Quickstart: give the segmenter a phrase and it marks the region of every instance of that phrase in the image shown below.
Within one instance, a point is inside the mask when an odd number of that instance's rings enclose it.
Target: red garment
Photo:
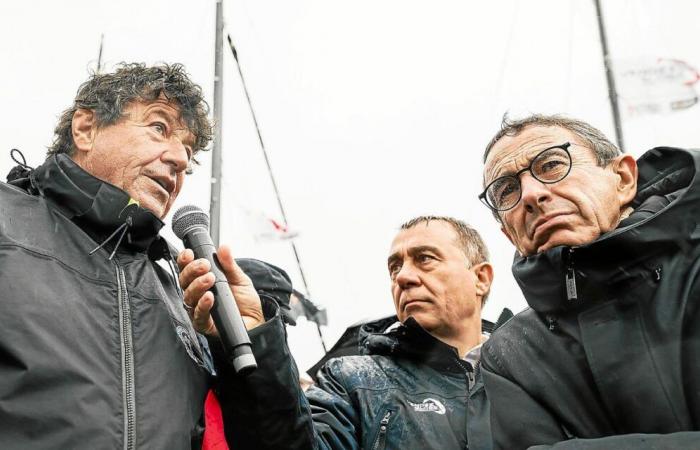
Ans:
[[[205,423],[205,427],[202,450],[230,450],[225,439],[223,420],[220,406],[217,397],[211,389],[206,396],[204,411]]]

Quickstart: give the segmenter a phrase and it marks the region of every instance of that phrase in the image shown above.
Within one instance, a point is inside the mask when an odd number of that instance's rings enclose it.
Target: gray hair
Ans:
[[[527,127],[532,126],[557,127],[565,129],[573,133],[594,151],[599,166],[605,166],[622,153],[603,133],[596,128],[585,122],[560,115],[548,115],[534,114],[519,120],[509,120],[507,112],[503,117],[500,131],[491,139],[485,150],[483,157],[483,162],[485,163],[489,154],[493,147],[499,140],[505,136],[516,136]]]
[[[144,64],[134,63],[121,63],[114,73],[94,73],[79,88],[72,106],[63,112],[55,129],[55,138],[47,153],[47,157],[61,153],[72,155],[75,150],[72,134],[72,120],[75,112],[79,109],[88,109],[94,112],[98,127],[115,124],[123,117],[125,107],[135,101],[151,101],[163,96],[180,107],[181,115],[190,131],[195,137],[195,144],[193,148],[193,154],[205,149],[212,138],[212,126],[207,116],[210,108],[204,99],[201,87],[191,81],[181,64],[162,64],[149,67]]]

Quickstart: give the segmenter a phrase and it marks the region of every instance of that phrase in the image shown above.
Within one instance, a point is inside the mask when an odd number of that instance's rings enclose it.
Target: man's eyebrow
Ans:
[[[434,246],[428,245],[422,245],[409,248],[407,252],[412,257],[427,252],[433,253],[439,256],[443,254],[442,253],[439,248]],[[387,265],[391,266],[390,265],[398,260],[402,259],[398,251],[388,257],[387,261]]]
[[[401,258],[398,252],[397,252],[390,255],[387,260],[387,266],[391,266],[391,264],[399,260],[401,260]]]
[[[426,252],[429,252],[434,253],[439,255],[441,254],[440,250],[436,247],[429,245],[423,245],[419,246],[413,247],[408,250],[408,253],[412,256]]]
[[[144,117],[148,117],[152,115],[156,115],[165,120],[171,128],[175,128],[176,124],[170,114],[163,108],[158,105],[155,105],[145,111]]]
[[[175,131],[186,131],[188,134],[185,144],[193,148],[196,142],[196,138],[189,127],[185,124],[183,126],[181,116],[178,117],[176,122],[167,109],[159,105],[154,105],[145,111],[144,118],[147,118],[153,114],[166,121],[168,126]]]
[[[532,147],[524,153],[528,162],[529,162],[539,153],[549,147],[557,144],[551,144],[550,139],[546,136],[536,136],[527,140],[520,145],[523,146],[530,144],[536,145]],[[491,181],[504,176],[511,176],[517,172],[517,170],[507,169],[509,170],[501,170],[502,166],[491,172]]]

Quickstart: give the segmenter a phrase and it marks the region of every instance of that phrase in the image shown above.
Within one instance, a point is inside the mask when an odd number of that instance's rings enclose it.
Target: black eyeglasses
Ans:
[[[485,205],[494,211],[502,212],[514,208],[519,202],[522,196],[520,177],[522,173],[529,171],[534,178],[542,183],[549,184],[559,182],[569,174],[572,164],[569,148],[571,144],[568,142],[563,144],[547,148],[536,155],[527,167],[513,174],[500,177],[492,181],[478,197]]]

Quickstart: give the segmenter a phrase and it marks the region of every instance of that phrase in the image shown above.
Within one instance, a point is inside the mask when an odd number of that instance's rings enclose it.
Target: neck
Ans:
[[[627,207],[622,209],[619,221],[618,222],[618,223],[623,220],[629,217],[630,215],[634,210],[631,206],[629,206]]]
[[[481,320],[477,314],[476,320],[467,320],[462,328],[453,332],[448,335],[442,335],[438,333],[431,333],[435,337],[445,343],[457,349],[460,358],[464,358],[469,351],[481,343],[483,339],[481,324]]]

